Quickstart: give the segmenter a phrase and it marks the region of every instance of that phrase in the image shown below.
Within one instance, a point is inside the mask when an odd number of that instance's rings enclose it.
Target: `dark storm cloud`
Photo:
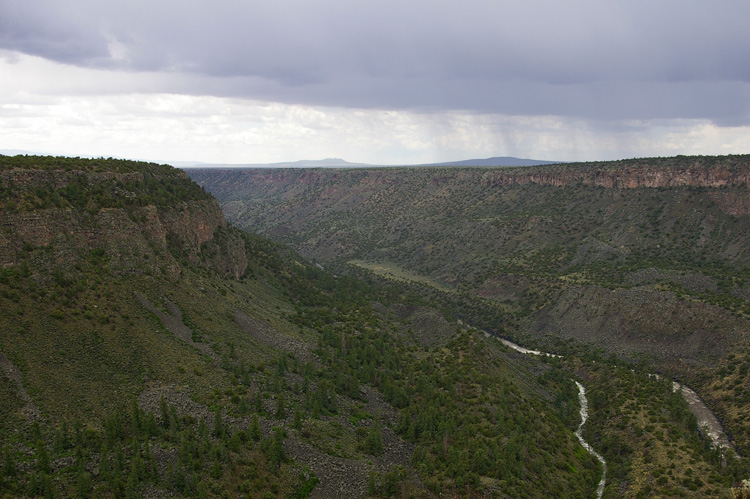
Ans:
[[[216,0],[54,1],[0,0],[0,47],[78,66],[171,73],[172,87],[153,90],[279,100],[284,102],[368,108],[455,109],[513,114],[551,114],[609,119],[708,118],[720,124],[750,123],[750,68],[746,53],[750,38],[746,23],[750,16],[750,1],[709,2],[685,0],[643,1],[489,1],[458,2],[411,0],[407,2]]]

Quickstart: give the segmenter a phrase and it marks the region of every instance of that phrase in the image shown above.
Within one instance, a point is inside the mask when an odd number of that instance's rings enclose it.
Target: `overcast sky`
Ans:
[[[624,0],[424,0],[296,0],[0,0],[0,148],[86,156],[112,156],[160,161],[259,163],[340,157],[352,162],[406,164],[501,156],[556,160],[587,160],[684,154],[750,154],[750,1]]]

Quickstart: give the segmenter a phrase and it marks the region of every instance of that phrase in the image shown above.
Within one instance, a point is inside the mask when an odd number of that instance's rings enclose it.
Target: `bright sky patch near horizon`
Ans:
[[[264,163],[335,157],[370,164],[412,164],[500,156],[569,161],[689,154],[737,154],[750,152],[750,69],[745,48],[750,47],[750,3],[743,0],[716,3],[693,0],[569,0],[392,1],[292,0],[277,2],[254,0],[130,0],[0,0],[0,148],[77,156],[110,156],[157,161],[193,161],[223,163]]]

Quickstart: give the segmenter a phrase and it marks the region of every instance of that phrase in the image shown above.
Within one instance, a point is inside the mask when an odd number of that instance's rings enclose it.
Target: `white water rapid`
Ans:
[[[602,498],[606,482],[607,463],[603,456],[596,451],[592,446],[583,439],[582,434],[583,426],[588,418],[588,402],[585,393],[585,387],[577,381],[575,381],[579,391],[579,398],[581,422],[575,432],[575,434],[583,448],[594,456],[602,465],[602,475],[596,491],[597,499]],[[524,348],[508,340],[502,338],[498,338],[502,344],[514,350],[524,354],[538,355],[542,355],[550,357],[558,357],[557,355]],[[484,332],[486,336],[490,336],[489,333]]]
[[[730,442],[719,420],[698,395],[695,391],[677,382],[673,382],[673,391],[680,391],[687,403],[691,412],[695,415],[702,432],[708,436],[714,448],[719,448],[723,453],[728,452],[736,456],[736,451]],[[606,470],[606,460],[587,443],[581,437],[582,427],[588,417],[588,404],[585,394],[585,387],[576,381],[579,391],[581,422],[575,434],[578,438],[582,446],[599,460],[603,466],[602,478],[597,489],[597,497],[601,498],[604,490]],[[557,357],[557,355],[524,348],[506,339],[497,338],[502,344],[514,350],[524,354],[541,355],[552,357]],[[657,380],[662,378],[657,374],[648,374]],[[488,332],[484,332],[487,337],[491,336]]]
[[[605,459],[589,444],[583,439],[582,434],[583,425],[584,425],[588,418],[588,402],[585,393],[585,387],[577,381],[575,381],[579,391],[579,398],[581,422],[575,432],[575,434],[581,445],[601,463],[602,467],[602,475],[596,491],[597,497],[598,499],[602,498],[606,482],[607,463]]]
[[[690,410],[696,417],[699,426],[701,430],[710,440],[712,447],[720,449],[723,455],[727,452],[736,455],[736,452],[729,440],[720,421],[694,390],[677,382],[673,381],[673,391],[681,391],[683,397],[687,403]]]

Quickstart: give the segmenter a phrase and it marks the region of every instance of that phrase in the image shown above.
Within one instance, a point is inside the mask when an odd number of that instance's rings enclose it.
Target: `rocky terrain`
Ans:
[[[401,288],[380,287],[319,269],[287,248],[237,229],[226,222],[216,201],[180,171],[164,165],[100,159],[0,156],[0,467],[0,496],[216,497],[221,496],[293,497],[436,496],[493,494],[503,496],[563,494],[582,495],[595,484],[598,464],[585,454],[553,402],[562,387],[535,381],[550,368],[538,360],[521,360],[460,324],[447,312]]]
[[[191,200],[159,205],[137,197],[145,184],[143,172],[122,173],[87,171],[29,170],[22,167],[0,171],[0,184],[4,189],[3,210],[0,219],[0,265],[7,267],[16,265],[25,248],[53,248],[58,264],[70,264],[86,252],[101,250],[108,254],[110,270],[126,274],[150,272],[176,278],[180,269],[168,245],[184,253],[190,263],[197,264],[209,253],[216,253],[218,246],[214,239],[227,224],[217,203],[205,195]],[[235,278],[240,277],[248,265],[236,235],[232,240],[222,241],[223,255],[210,255],[207,262],[213,269]],[[75,198],[73,203],[60,201],[60,191],[85,192],[91,185],[107,196],[94,199]],[[168,176],[152,172],[151,182],[164,182],[169,179],[187,182],[187,177],[176,172]],[[28,203],[33,203],[34,210],[27,209]]]
[[[411,283],[411,290],[448,309],[466,322],[544,350],[579,354],[584,346],[689,382],[719,415],[742,452],[750,452],[750,425],[742,414],[750,410],[750,400],[742,394],[750,388],[749,379],[738,374],[747,361],[750,337],[750,155],[655,158],[517,168],[375,168],[371,169],[189,170],[188,174],[217,198],[231,223],[292,246],[303,255],[336,272],[355,274],[382,282]]]
[[[353,265],[392,276],[405,272],[491,303],[504,318],[481,325],[491,330],[514,329],[540,338],[557,333],[622,354],[698,363],[727,354],[749,329],[750,305],[744,297],[750,266],[749,212],[750,156],[660,158],[506,169],[466,168],[321,170],[190,170],[189,175],[217,197],[232,223],[292,245],[304,255],[342,272]]]
[[[747,187],[750,183],[750,159],[746,156],[711,157],[679,157],[627,160],[612,162],[584,163],[577,165],[557,165],[540,169],[512,172],[491,172],[482,177],[482,183],[493,186],[516,184],[522,185],[530,183],[562,187],[580,184],[613,189],[692,187],[717,188],[735,186]]]
[[[0,156],[0,256],[0,495],[60,497],[585,497],[595,493],[602,465],[583,448],[574,432],[580,423],[577,382],[586,386],[590,415],[582,436],[608,460],[605,496],[729,497],[731,486],[750,475],[747,459],[723,456],[701,435],[685,401],[652,377],[638,355],[662,356],[707,387],[719,378],[700,366],[717,357],[726,381],[713,388],[717,403],[731,416],[733,435],[743,437],[741,393],[749,359],[726,344],[742,334],[745,286],[741,269],[730,279],[718,260],[684,259],[674,269],[646,252],[652,237],[639,233],[639,247],[627,246],[630,222],[618,222],[632,198],[622,189],[595,189],[616,195],[599,199],[593,213],[617,213],[599,233],[564,219],[593,209],[578,203],[592,197],[586,186],[571,187],[482,185],[472,170],[424,172],[417,185],[409,174],[331,172],[335,181],[302,171],[313,191],[293,179],[265,185],[269,194],[235,203],[281,223],[266,231],[325,258],[325,267],[308,262],[288,247],[237,229],[222,219],[218,203],[182,172],[164,165],[107,159]],[[655,240],[680,237],[697,247],[712,248],[733,264],[746,258],[740,224],[699,191],[640,193],[638,215],[651,221]],[[561,357],[530,357],[509,349],[474,326],[527,341],[546,341]],[[678,212],[690,213],[700,230],[661,236]],[[662,327],[669,342],[653,342],[650,314],[670,312]],[[585,344],[603,330],[599,344],[637,362],[628,363]],[[706,213],[687,210],[697,200],[705,203]],[[636,249],[649,264],[633,265]],[[742,197],[741,186],[725,191]],[[465,198],[462,185],[476,195]],[[690,301],[686,314],[675,312]],[[635,304],[649,314],[637,316]]]

